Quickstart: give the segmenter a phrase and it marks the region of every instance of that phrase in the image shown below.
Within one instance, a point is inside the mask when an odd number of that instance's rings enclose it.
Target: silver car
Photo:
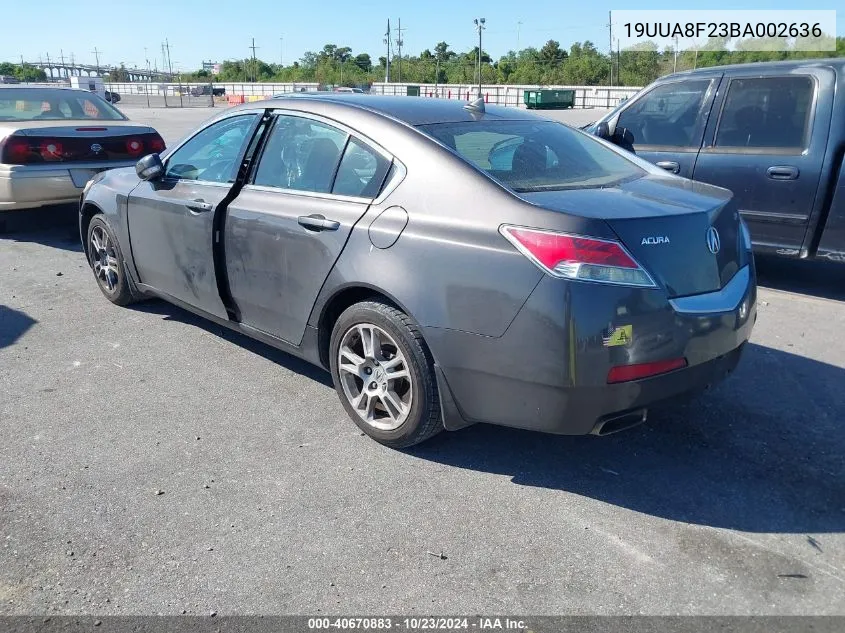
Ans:
[[[159,297],[330,370],[344,409],[363,431],[388,446],[402,447],[421,442],[444,428],[453,430],[478,422],[570,434],[615,432],[644,420],[648,407],[719,381],[737,365],[756,318],[756,286],[750,239],[729,191],[677,177],[589,135],[515,108],[504,109],[437,99],[328,93],[267,100],[224,111],[166,154],[144,156],[134,169],[113,170],[95,177],[82,199],[79,218],[84,250],[103,295],[118,306],[148,297]]]
[[[0,210],[29,209],[46,205],[77,202],[84,186],[97,172],[112,168],[133,165],[142,155],[165,150],[164,140],[153,128],[132,123],[119,111],[93,92],[64,88],[26,87],[0,88]]]

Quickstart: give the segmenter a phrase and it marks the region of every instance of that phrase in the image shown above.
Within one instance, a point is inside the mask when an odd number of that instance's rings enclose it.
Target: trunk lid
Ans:
[[[742,255],[739,216],[729,191],[701,183],[673,178],[645,177],[615,187],[522,193],[517,194],[530,203],[555,211],[605,220],[631,254],[666,291],[670,298],[711,292],[725,286],[744,263]],[[714,254],[708,244],[708,233],[712,227],[717,232],[719,246]]]
[[[107,162],[136,160],[146,154],[163,151],[165,146],[159,134],[152,127],[120,121],[75,121],[70,124],[57,125],[55,121],[27,122],[26,126],[14,131],[12,136],[28,143],[29,147],[17,148],[18,155],[23,157],[18,162],[29,164],[44,162]]]

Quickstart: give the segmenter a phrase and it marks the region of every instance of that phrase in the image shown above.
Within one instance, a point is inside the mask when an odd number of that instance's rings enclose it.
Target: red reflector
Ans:
[[[51,139],[45,139],[40,146],[40,154],[44,160],[61,160],[63,155],[63,146],[59,141]]]
[[[0,163],[17,164],[25,164],[30,158],[30,146],[28,142],[24,140],[9,139],[6,143],[2,144],[2,153],[0,153]]]
[[[105,131],[108,129],[104,127],[79,127],[81,128],[76,128],[76,131],[94,132],[95,131]]]
[[[609,383],[617,383],[640,379],[664,373],[683,368],[687,366],[687,362],[685,358],[679,358],[667,360],[639,364],[618,366],[614,367],[609,371],[607,381]]]
[[[165,143],[160,137],[156,136],[150,141],[150,148],[153,152],[157,153],[163,151],[165,148]]]
[[[524,248],[545,267],[552,270],[561,262],[573,262],[634,269],[638,268],[637,263],[615,242],[537,230],[509,227],[506,231]]]
[[[144,148],[143,141],[137,138],[131,138],[126,141],[126,149],[128,153],[132,156],[136,156],[142,153]]]

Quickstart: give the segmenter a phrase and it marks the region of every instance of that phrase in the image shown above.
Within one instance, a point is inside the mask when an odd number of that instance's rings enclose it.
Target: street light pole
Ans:
[[[478,45],[478,97],[482,99],[482,32],[485,27],[486,19],[482,17],[474,20],[478,33],[479,42]]]

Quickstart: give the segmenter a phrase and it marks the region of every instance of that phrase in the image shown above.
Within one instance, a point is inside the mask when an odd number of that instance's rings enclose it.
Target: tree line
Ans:
[[[736,50],[724,51],[725,40],[714,40],[701,50],[675,52],[670,46],[661,50],[652,43],[641,44],[634,48],[608,54],[601,51],[590,41],[577,42],[564,50],[556,40],[549,40],[541,48],[529,47],[508,53],[495,60],[485,50],[481,51],[481,79],[484,84],[644,86],[657,78],[675,71],[726,64],[808,58],[845,57],[845,37],[836,37],[836,51],[799,51],[751,50],[740,41]],[[309,51],[290,65],[273,64],[259,59],[225,60],[217,76],[206,70],[180,74],[179,80],[186,82],[314,82],[325,85],[365,86],[377,81],[384,81],[388,71],[386,55],[374,59],[367,53],[355,54],[350,47],[328,44],[318,51]],[[466,52],[455,52],[447,42],[442,41],[416,55],[392,56],[389,66],[390,80],[394,82],[467,84],[478,82],[478,46]],[[0,75],[10,75],[22,81],[43,81],[48,78],[43,70],[32,66],[2,62],[0,66]],[[121,67],[112,70],[105,76],[108,81],[128,81],[128,71]],[[757,39],[755,48],[760,48],[761,41]]]
[[[723,41],[714,41],[701,50],[675,52],[670,46],[661,50],[652,43],[641,44],[635,48],[609,54],[601,51],[590,41],[577,42],[564,50],[556,40],[549,40],[541,48],[529,47],[508,53],[495,60],[485,51],[481,52],[481,80],[487,84],[568,85],[603,85],[644,86],[662,75],[693,68],[738,63],[810,58],[845,57],[845,38],[837,37],[835,51],[803,51],[747,50],[741,41],[737,50],[725,51]],[[327,44],[319,51],[309,51],[290,65],[273,64],[259,59],[228,60],[222,63],[219,75],[203,70],[182,75],[182,81],[257,82],[315,82],[327,85],[362,86],[386,79],[387,57],[372,58],[368,53],[355,54],[350,47]],[[439,42],[431,49],[425,49],[418,55],[393,56],[390,61],[389,74],[391,82],[465,84],[478,82],[478,46],[466,52],[455,52],[447,42]]]

